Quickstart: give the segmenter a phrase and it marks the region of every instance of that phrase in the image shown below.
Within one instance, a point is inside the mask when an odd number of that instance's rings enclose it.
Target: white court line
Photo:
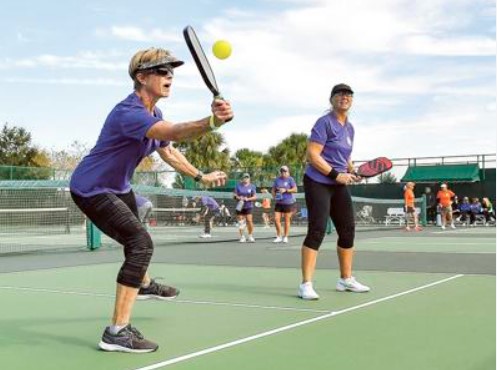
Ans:
[[[421,245],[425,245],[429,246],[434,244],[439,245],[453,245],[457,242],[457,245],[472,245],[491,244],[495,245],[495,240],[488,239],[488,241],[484,239],[485,240],[480,240],[472,242],[460,242],[458,241],[454,242],[448,241],[444,239],[443,242],[435,240],[427,242],[428,241],[417,240],[419,241],[414,242],[410,240],[408,244],[417,246]],[[385,244],[385,241],[361,241],[361,245],[366,244]],[[457,238],[453,238],[451,239],[455,239]]]
[[[323,315],[278,328],[234,341],[205,349],[200,351],[177,357],[161,362],[144,367],[138,368],[135,370],[151,370],[161,368],[211,353],[219,351],[272,335],[306,325],[353,311],[396,298],[437,285],[462,277],[464,274],[458,274],[445,279],[439,280],[416,288],[410,289],[405,291],[348,308]]]
[[[319,313],[329,313],[329,310],[323,310],[303,308],[276,306],[270,306],[241,303],[206,301],[183,300],[179,299],[172,299],[167,301],[169,303],[192,304],[203,305],[224,306],[242,308],[264,309],[273,310]],[[72,295],[87,296],[110,298],[115,298],[115,296],[110,294],[89,292],[68,291],[42,288],[8,286],[0,286],[0,290],[29,291],[29,292],[48,293]]]

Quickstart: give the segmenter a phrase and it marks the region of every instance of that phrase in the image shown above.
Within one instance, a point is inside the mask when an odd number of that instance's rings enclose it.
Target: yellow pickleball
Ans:
[[[231,54],[232,50],[231,44],[227,41],[223,40],[218,40],[213,44],[212,49],[213,54],[219,59],[224,59],[228,58]]]

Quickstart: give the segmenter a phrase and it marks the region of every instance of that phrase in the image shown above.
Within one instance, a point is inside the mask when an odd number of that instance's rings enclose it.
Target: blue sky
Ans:
[[[35,144],[48,149],[66,149],[75,139],[93,146],[108,112],[133,89],[127,73],[127,64],[135,51],[152,46],[165,47],[188,63],[176,72],[171,98],[158,103],[168,121],[177,122],[208,116],[211,96],[203,84],[183,41],[181,31],[186,24],[194,26],[207,51],[217,39],[228,39],[233,45],[233,56],[223,61],[210,57],[223,95],[232,102],[237,119],[221,129],[232,152],[243,147],[264,151],[293,132],[309,133],[315,121],[328,107],[329,92],[334,84],[346,81],[356,92],[351,117],[356,130],[354,158],[362,159],[383,155],[391,157],[434,156],[496,152],[496,2],[485,0],[365,0],[329,1],[322,0],[196,1],[190,0],[157,2],[115,1],[20,1],[5,4],[0,37],[0,121],[25,127],[32,133]]]

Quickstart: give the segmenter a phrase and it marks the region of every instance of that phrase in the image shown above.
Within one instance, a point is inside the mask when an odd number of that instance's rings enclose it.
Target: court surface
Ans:
[[[445,369],[478,370],[495,369],[495,300],[495,227],[441,231],[431,227],[419,233],[408,233],[401,230],[357,233],[355,275],[362,282],[372,287],[372,291],[364,294],[340,293],[334,289],[337,276],[334,234],[328,236],[320,254],[315,286],[322,298],[318,301],[303,301],[295,297],[300,278],[300,248],[302,237],[291,238],[288,246],[271,244],[271,239],[260,238],[254,245],[211,239],[205,243],[192,238],[191,242],[162,244],[156,235],[157,246],[150,272],[153,277],[163,277],[164,281],[181,289],[181,295],[174,301],[139,301],[135,306],[132,324],[161,346],[157,352],[142,355],[100,352],[97,344],[112,311],[116,275],[122,259],[120,248],[110,247],[93,252],[78,250],[7,255],[0,257],[0,356],[2,369],[301,369]]]

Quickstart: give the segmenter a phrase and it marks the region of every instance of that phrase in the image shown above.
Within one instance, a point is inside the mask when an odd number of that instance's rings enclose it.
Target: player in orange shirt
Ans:
[[[414,220],[414,231],[418,231],[422,230],[418,222],[418,216],[416,212],[414,203],[415,199],[414,192],[415,182],[408,182],[406,185],[404,195],[405,206],[406,220],[406,231],[410,231],[411,229],[409,225],[410,219],[413,218]]]
[[[452,200],[455,196],[455,193],[448,189],[447,184],[443,183],[440,188],[436,196],[441,213],[442,223],[441,229],[445,230],[447,221],[450,222],[451,228],[455,230],[455,226],[453,222],[452,213]]]

